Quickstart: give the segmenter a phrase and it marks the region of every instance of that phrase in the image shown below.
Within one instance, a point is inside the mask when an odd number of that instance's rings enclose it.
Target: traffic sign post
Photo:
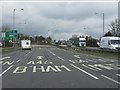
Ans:
[[[17,30],[10,30],[6,31],[2,31],[2,40],[11,42],[11,44],[12,42],[14,47],[15,45],[15,43],[18,38],[18,34]]]

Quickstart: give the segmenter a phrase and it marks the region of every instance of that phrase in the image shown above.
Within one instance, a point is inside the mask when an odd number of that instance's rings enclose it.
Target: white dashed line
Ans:
[[[17,62],[21,61],[19,60],[15,61]]]
[[[72,64],[69,64],[72,66],[86,74],[90,76],[95,79],[99,79],[99,78],[89,73],[78,67]]]
[[[104,75],[100,75],[103,77],[114,82],[115,83],[120,84],[120,82],[117,81]]]
[[[0,74],[0,77],[13,67],[13,65],[11,66],[4,71]]]
[[[63,61],[66,61],[64,59],[58,56],[56,57],[60,59]]]

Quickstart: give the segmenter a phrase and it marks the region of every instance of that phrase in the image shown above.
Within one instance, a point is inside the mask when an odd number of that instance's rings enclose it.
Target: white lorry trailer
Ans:
[[[29,49],[30,51],[32,47],[31,46],[31,41],[29,40],[21,40],[21,46],[22,50]]]
[[[103,49],[116,49],[120,48],[120,37],[102,37],[100,41],[100,48]]]
[[[79,41],[79,46],[82,47],[86,47],[86,39],[85,38],[81,38],[80,36]]]

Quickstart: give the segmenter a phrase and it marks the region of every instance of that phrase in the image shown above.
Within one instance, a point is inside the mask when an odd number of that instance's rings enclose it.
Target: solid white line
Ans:
[[[12,58],[8,56],[8,57],[1,58],[0,61],[3,61],[1,60]]]
[[[120,76],[120,74],[115,74],[118,76]]]
[[[115,83],[120,84],[120,82],[117,81],[104,75],[100,75],[103,77],[114,82]]]
[[[99,78],[91,74],[80,68],[72,64],[69,64],[72,66],[86,74],[90,76],[95,79],[99,79]]]
[[[0,74],[0,77],[13,67],[13,65],[12,65]]]

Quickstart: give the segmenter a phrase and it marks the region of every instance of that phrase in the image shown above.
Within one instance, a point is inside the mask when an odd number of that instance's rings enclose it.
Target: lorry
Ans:
[[[80,37],[79,40],[79,46],[82,47],[86,47],[86,39],[82,37]]]
[[[31,48],[31,40],[21,40],[21,46],[22,50],[26,50],[27,49],[31,50],[32,46]]]
[[[103,49],[119,49],[120,47],[120,37],[116,37],[112,36],[114,37],[102,37],[100,40],[100,48]]]

